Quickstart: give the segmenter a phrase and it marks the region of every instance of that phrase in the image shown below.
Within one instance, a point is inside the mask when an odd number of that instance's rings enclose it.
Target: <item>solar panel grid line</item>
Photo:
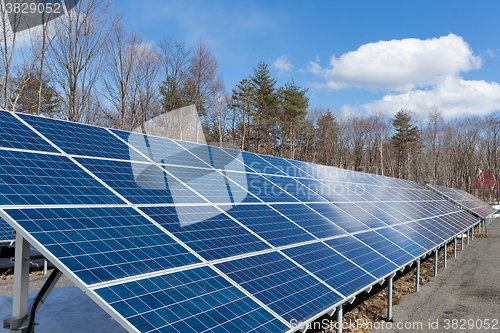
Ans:
[[[117,310],[112,307],[99,295],[95,291],[91,289],[87,289],[86,294],[105,311],[123,327],[129,332],[134,333],[142,333],[134,326],[121,314]]]
[[[493,208],[478,198],[462,190],[440,186],[435,185],[427,184],[427,188],[429,188],[438,193],[463,209],[464,209],[483,218],[487,218],[495,212]],[[483,204],[485,208],[479,210],[475,207],[480,204]]]
[[[290,328],[293,328],[293,326],[281,316],[274,311],[252,294],[250,293],[244,288],[239,284],[237,283],[226,274],[214,265],[210,264],[208,265],[221,276],[225,278],[228,281],[234,286],[246,295],[255,302],[265,309],[275,317]]]
[[[28,240],[31,244],[38,245],[37,248],[39,248],[41,253],[52,262],[57,265],[66,276],[72,277],[72,281],[76,283],[81,289],[85,290],[90,289],[89,286],[64,265],[57,257],[53,256],[51,252],[46,251],[45,247],[41,244],[30,234],[23,230],[23,237]],[[269,309],[252,295],[240,286],[226,276],[223,276],[226,280],[260,305],[274,315],[275,315],[273,311]],[[179,244],[184,246],[187,250],[197,257],[202,263],[200,266],[212,266],[206,260],[179,240],[173,235],[168,235]],[[121,279],[119,280],[122,284],[127,282],[136,281],[138,277],[137,275]],[[143,213],[135,207],[132,207],[147,219],[154,224],[157,224],[147,214]],[[13,221],[10,216],[6,214],[3,210],[0,210],[0,215],[8,221]],[[157,225],[164,233],[171,234],[162,227]],[[142,276],[141,274],[140,278],[144,280],[148,276]],[[278,316],[277,318],[286,323],[283,319]],[[181,269],[180,271],[185,271],[185,269]],[[116,319],[120,321],[120,318],[114,318]],[[154,276],[158,276],[158,274],[154,274]],[[105,304],[106,308],[107,304]]]
[[[3,209],[0,209],[0,216],[16,230],[16,234],[21,233],[22,237],[28,241],[32,245],[46,258],[50,258],[50,261],[55,265],[57,264],[58,269],[65,275],[68,277],[71,277],[72,282],[76,284],[80,289],[85,290],[87,287],[86,283],[77,276],[65,265],[55,256],[44,247],[38,240],[25,230],[22,227],[19,231],[15,226],[14,228],[15,222]]]
[[[34,128],[27,122],[16,113],[14,112],[10,112],[14,117],[36,134],[44,140],[50,145],[58,151],[56,152],[58,152],[64,155],[67,155],[64,150],[63,150],[50,140],[37,130]]]
[[[148,215],[135,207],[134,208],[138,211],[147,219],[158,227],[167,234],[179,244],[185,248],[201,261],[205,263],[223,277],[235,287],[244,293],[248,297],[254,301],[269,312],[278,319],[284,323],[291,327],[289,323],[259,300],[253,295],[246,290],[219,270],[210,262],[204,258],[190,247],[173,234],[166,229],[160,225],[152,218]]]
[[[34,128],[18,115],[14,113],[14,116],[30,129],[41,137],[65,156],[82,169],[88,174],[114,194],[126,203],[126,204],[131,205],[131,202],[126,199],[102,180],[91,172],[77,161],[70,155],[69,155],[63,150],[56,145],[37,130]]]

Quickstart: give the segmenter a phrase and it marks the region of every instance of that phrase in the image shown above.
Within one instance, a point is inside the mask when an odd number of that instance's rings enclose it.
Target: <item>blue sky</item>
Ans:
[[[500,109],[500,62],[498,58],[500,54],[500,1],[312,1],[186,1],[145,0],[141,1],[122,0],[115,2],[130,26],[155,43],[170,37],[192,46],[201,37],[217,60],[228,92],[242,79],[248,76],[260,60],[269,64],[272,75],[279,79],[278,85],[283,85],[293,78],[299,85],[309,88],[310,105],[366,114],[377,110],[392,115],[402,108],[410,109],[424,117],[432,107],[436,106],[448,117],[474,114],[483,115]]]

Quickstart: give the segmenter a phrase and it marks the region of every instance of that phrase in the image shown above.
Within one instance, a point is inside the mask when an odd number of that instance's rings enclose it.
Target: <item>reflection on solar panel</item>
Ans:
[[[487,218],[497,211],[487,203],[472,195],[462,190],[440,186],[427,184],[428,187],[437,192],[454,203],[465,208],[465,209],[481,218]]]
[[[295,332],[297,322],[308,322],[317,318],[476,224],[478,220],[432,192],[413,182],[272,157],[31,116],[0,111],[0,126],[5,129],[0,135],[0,214],[9,224],[0,225],[0,238],[13,229],[27,240],[130,332]]]

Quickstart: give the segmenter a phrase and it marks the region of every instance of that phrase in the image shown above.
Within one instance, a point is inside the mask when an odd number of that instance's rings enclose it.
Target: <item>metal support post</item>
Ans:
[[[469,245],[470,241],[469,242],[470,236],[470,227],[467,231],[467,245]]]
[[[474,231],[475,227],[473,224],[471,231],[471,240],[474,240]]]
[[[457,251],[457,237],[454,237],[454,256],[456,259]]]
[[[416,270],[416,292],[419,292],[419,288],[420,272],[420,259],[421,258],[417,259]]]
[[[465,249],[464,248],[464,233],[461,233],[461,250]]]
[[[482,224],[482,220],[481,219],[478,225],[478,233],[481,233]]]
[[[443,267],[446,268],[447,266],[447,245],[449,244],[445,243],[444,246],[444,263]]]
[[[17,330],[20,327],[27,325],[28,305],[29,275],[30,253],[30,244],[20,234],[16,234],[14,271],[14,290],[13,299],[12,318],[4,320],[4,328],[9,329],[13,332]]]
[[[337,309],[337,315],[336,332],[338,333],[342,333],[343,319],[343,305],[339,305]]]
[[[12,317],[17,319],[27,316],[28,304],[29,274],[30,250],[30,244],[19,234],[16,235],[14,278],[14,286],[13,309]]]
[[[391,275],[388,280],[388,305],[387,320],[390,321],[392,320],[392,307],[393,289],[393,279],[394,275]]]
[[[436,248],[435,252],[434,269],[434,276],[437,276],[438,270],[438,250],[440,249]]]
[[[47,275],[47,259],[44,258],[44,275]]]

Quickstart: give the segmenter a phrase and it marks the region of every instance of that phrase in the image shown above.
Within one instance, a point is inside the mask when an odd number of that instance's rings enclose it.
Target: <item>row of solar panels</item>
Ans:
[[[496,212],[496,210],[488,204],[484,202],[478,198],[462,190],[435,185],[428,184],[427,186],[451,201],[456,204],[463,207],[472,213],[482,218],[486,218],[490,216]]]
[[[130,332],[291,332],[295,329],[292,323],[312,320],[476,224],[479,220],[414,182],[236,151],[8,112],[0,112],[0,213],[9,224],[3,226],[3,237],[12,237],[10,230],[14,228]]]

